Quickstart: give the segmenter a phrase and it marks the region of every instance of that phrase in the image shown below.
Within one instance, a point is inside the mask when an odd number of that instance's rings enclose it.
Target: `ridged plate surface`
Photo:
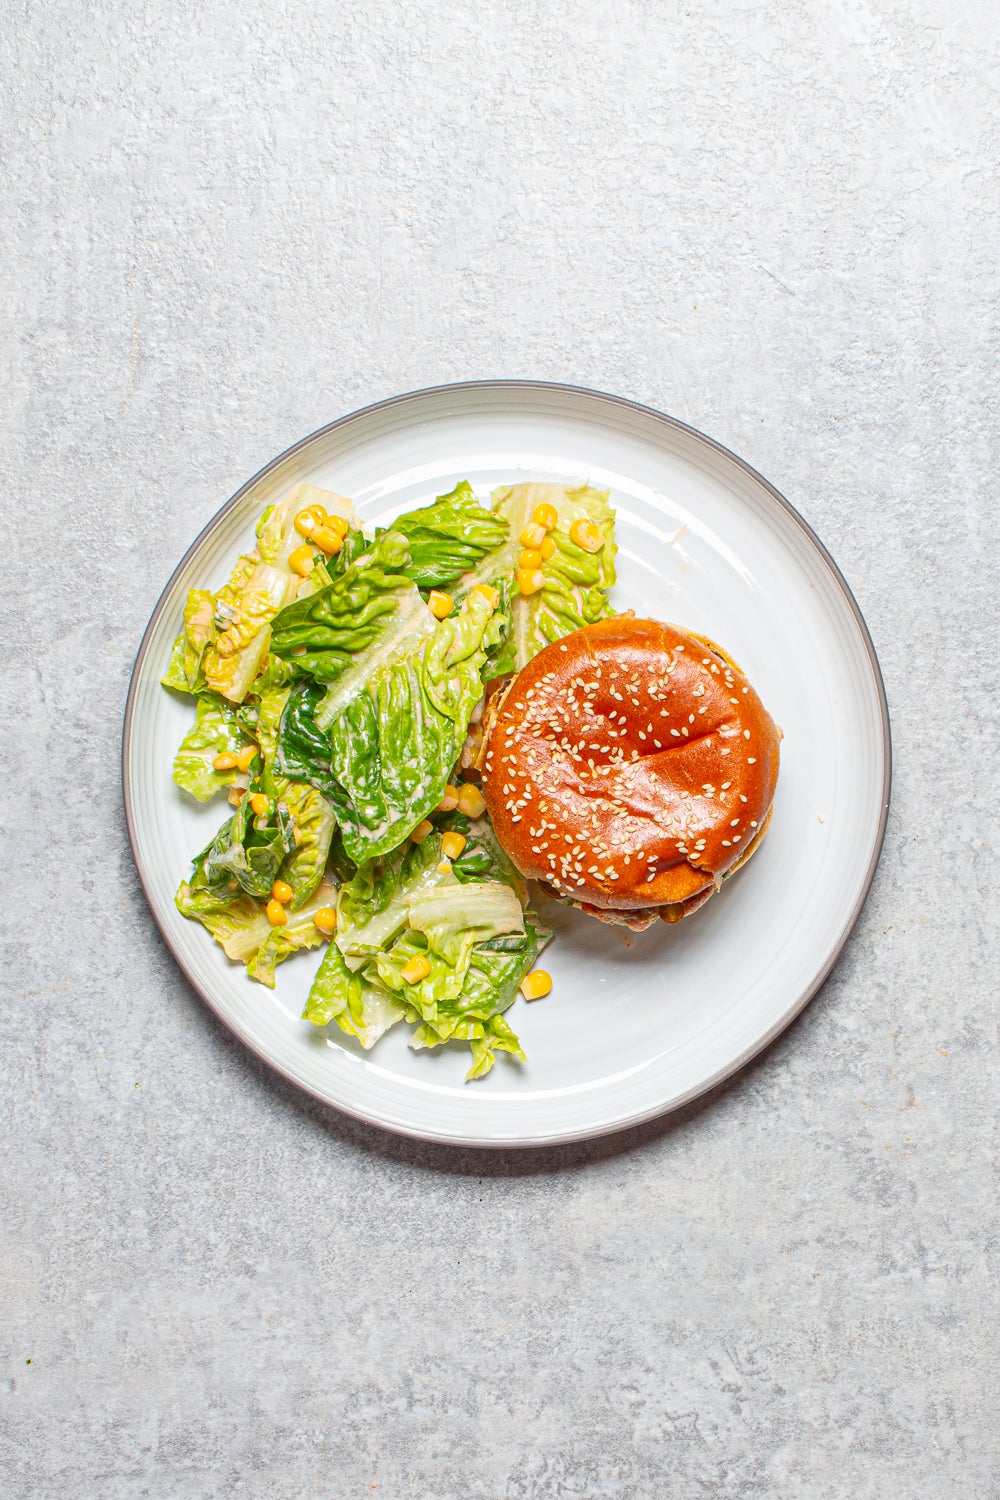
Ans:
[[[242,487],[197,539],[167,584],[139,649],[126,711],[123,758],[126,811],[136,861],[155,919],[189,980],[231,1029],[272,1066],[323,1100],[375,1125],[423,1138],[484,1146],[536,1145],[600,1135],[655,1116],[697,1096],[742,1065],[785,1027],[823,982],[853,925],[870,884],[883,837],[889,785],[889,729],[881,677],[864,621],[833,561],[793,509],[754,471],[709,439],[661,414],[597,392],[533,383],[490,382],[421,391],[354,413],[296,445]],[[191,718],[191,705],[159,687],[189,587],[219,587],[264,505],[301,478],[352,496],[365,520],[382,522],[451,488],[463,477],[485,498],[494,486],[526,479],[588,480],[612,490],[620,551],[615,604],[710,636],[738,660],[785,734],[773,823],[761,851],[718,897],[680,926],[631,935],[548,905],[556,936],[542,961],[555,978],[552,996],[529,1006],[519,999],[508,1015],[530,1059],[526,1066],[501,1059],[488,1079],[466,1086],[467,1049],[410,1052],[404,1027],[392,1032],[368,1055],[341,1034],[329,1040],[298,1019],[319,954],[297,955],[280,968],[274,993],[250,981],[200,927],[179,917],[172,894],[223,815],[224,802],[199,807],[172,784],[171,758]]]

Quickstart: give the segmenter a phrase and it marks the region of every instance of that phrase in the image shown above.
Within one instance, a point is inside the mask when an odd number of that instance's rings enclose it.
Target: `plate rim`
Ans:
[[[123,715],[121,759],[122,793],[129,844],[146,904],[171,955],[192,988],[228,1030],[272,1070],[327,1107],[367,1125],[394,1134],[439,1145],[494,1150],[521,1150],[567,1144],[609,1136],[666,1117],[701,1097],[738,1072],[763,1051],[792,1023],[819,991],[837,963],[855,927],[873,883],[885,839],[892,785],[892,742],[889,709],[882,671],[868,626],[844,574],[819,536],[787,498],[748,462],[714,438],[661,410],[633,399],[571,383],[524,379],[500,378],[443,383],[402,392],[348,412],[299,439],[261,467],[230,496],[199,531],[170,574],[154,606],[134,657]],[[136,697],[150,642],[178,578],[221,520],[264,478],[303,449],[336,430],[393,407],[432,397],[505,390],[555,393],[586,398],[641,415],[689,437],[733,463],[767,492],[821,555],[852,614],[866,652],[878,700],[883,762],[880,815],[867,866],[858,896],[822,969],[796,1000],[753,1044],[716,1072],[666,1104],[642,1110],[625,1119],[588,1128],[503,1139],[433,1131],[374,1118],[361,1110],[333,1100],[258,1047],[239,1021],[224,1012],[198,978],[175,943],[152,898],[140,849],[129,762]]]

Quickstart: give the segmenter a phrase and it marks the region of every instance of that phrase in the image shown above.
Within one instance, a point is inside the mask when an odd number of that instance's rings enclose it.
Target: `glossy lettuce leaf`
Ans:
[[[336,893],[331,885],[321,885],[299,911],[289,914],[286,926],[273,929],[267,917],[264,904],[245,893],[215,890],[205,887],[198,889],[186,882],[180,886],[175,898],[176,907],[185,917],[200,922],[220,944],[230,959],[244,963],[251,977],[273,989],[276,965],[299,949],[317,947],[324,938],[312,918],[320,908],[333,905]]]
[[[344,1032],[357,1038],[367,1050],[394,1024],[403,1017],[404,1007],[382,985],[370,983],[366,977],[349,969],[337,945],[332,942],[325,953],[310,990],[303,1017],[318,1027],[334,1023]]]
[[[248,741],[232,706],[213,694],[203,693],[197,697],[195,721],[183,739],[174,760],[173,781],[201,802],[206,802],[217,793],[232,784],[237,774],[236,770],[217,771],[213,764],[215,757],[226,752],[238,754]]]
[[[524,927],[521,904],[513,891],[501,882],[483,881],[464,883],[456,881],[413,894],[409,902],[409,926],[424,935],[429,952],[440,956],[454,969],[464,975],[468,968],[474,945],[494,938],[512,934],[523,935]]]
[[[364,672],[374,648],[389,650],[409,633],[414,619],[429,613],[405,570],[410,558],[405,538],[387,531],[324,587],[286,606],[275,620],[271,632],[271,649],[296,669],[322,682],[332,683],[355,667]]]
[[[202,661],[206,648],[215,637],[215,600],[209,590],[191,590],[188,594],[184,610],[184,629],[174,642],[167,674],[161,679],[164,686],[188,693],[200,693],[205,684]]]
[[[196,859],[191,885],[195,889],[205,888],[218,892],[235,892],[237,887],[259,900],[266,900],[286,856],[295,847],[293,825],[287,807],[280,804],[269,817],[257,817],[252,813],[249,793],[243,799],[233,815],[225,821],[212,841]]]
[[[275,967],[296,951],[315,948],[324,941],[324,936],[315,925],[313,918],[318,909],[334,905],[335,893],[333,886],[323,884],[313,894],[308,902],[296,911],[288,907],[287,925],[271,928],[256,952],[247,963],[248,975],[269,988],[275,987]]]
[[[305,681],[298,684],[291,690],[282,714],[277,745],[277,765],[286,775],[308,782],[329,797],[337,782],[330,764],[331,747],[328,733],[318,728],[315,718],[316,710],[326,691],[323,685]]]
[[[453,615],[409,636],[405,652],[380,663],[365,681],[357,681],[355,694],[339,702],[337,715],[329,725],[330,765],[334,780],[328,791],[335,806],[347,855],[358,865],[392,850],[439,803],[464,743],[471,714],[483,693],[481,671],[499,625],[490,602],[481,594],[472,594]],[[316,709],[315,722],[322,727],[326,699]]]
[[[606,594],[615,581],[614,511],[607,492],[587,485],[571,486],[542,483],[517,485],[496,490],[493,495],[495,510],[509,522],[512,537],[517,537],[531,519],[534,509],[543,502],[554,506],[558,517],[557,527],[548,534],[556,547],[553,556],[541,565],[545,581],[543,589],[524,598],[516,589],[512,594],[510,636],[513,647],[513,670],[520,670],[548,643],[613,613]],[[569,533],[574,521],[587,519],[598,525],[607,540],[598,553],[589,553],[572,542]]]
[[[440,834],[431,834],[420,845],[408,841],[383,858],[369,861],[359,867],[353,878],[342,886],[338,894],[338,919],[335,943],[353,966],[388,947],[407,926],[410,898],[453,877],[448,869],[441,870],[443,862]]]
[[[421,590],[447,589],[480,564],[507,540],[509,528],[505,518],[481,505],[469,484],[462,480],[451,493],[438,497],[431,505],[408,512],[394,521],[390,530],[406,537],[410,552],[409,576]]]

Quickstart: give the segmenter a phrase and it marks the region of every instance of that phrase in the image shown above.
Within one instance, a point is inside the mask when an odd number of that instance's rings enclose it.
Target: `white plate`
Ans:
[[[617,398],[570,387],[520,382],[487,382],[426,390],[381,403],[330,424],[268,465],[229,501],[182,558],[154,612],[138,652],[126,710],[123,755],[124,796],[132,847],[147,897],[164,937],[191,983],[232,1030],[266,1062],[322,1100],[378,1126],[427,1139],[475,1145],[538,1145],[595,1136],[647,1120],[697,1096],[736,1070],[782,1030],[816,991],[837,958],[869,888],[883,838],[889,790],[889,728],[882,680],[864,621],[832,559],[794,510],[754,471],[714,442],[666,416]],[[172,755],[191,718],[191,705],[159,687],[189,587],[219,587],[264,506],[301,478],[352,496],[365,520],[382,522],[449,489],[465,477],[483,499],[494,486],[527,479],[586,480],[612,490],[619,545],[616,604],[717,639],[741,664],[785,734],[773,823],[761,850],[725,890],[685,923],[632,935],[546,904],[556,935],[543,960],[555,979],[551,996],[529,1006],[520,998],[508,1014],[530,1060],[523,1066],[502,1057],[487,1079],[466,1085],[467,1048],[412,1053],[401,1025],[367,1054],[344,1036],[328,1040],[298,1018],[320,953],[297,955],[280,968],[274,993],[249,980],[200,927],[177,914],[172,894],[221,819],[223,804],[196,805],[171,782]]]

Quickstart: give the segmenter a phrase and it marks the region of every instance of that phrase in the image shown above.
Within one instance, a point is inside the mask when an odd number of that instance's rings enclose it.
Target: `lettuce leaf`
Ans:
[[[369,983],[365,977],[350,970],[336,944],[330,943],[315,977],[302,1017],[318,1027],[335,1022],[344,1032],[357,1038],[367,1050],[394,1024],[403,1017],[404,1007],[380,985]]]
[[[462,480],[450,494],[438,497],[432,505],[409,512],[393,521],[390,531],[405,536],[410,552],[409,576],[421,590],[448,588],[473,569],[507,540],[509,529],[506,519],[481,505],[468,482]]]
[[[429,613],[405,570],[410,558],[405,538],[387,531],[324,587],[286,606],[273,622],[270,645],[275,654],[318,681],[333,683],[355,666],[364,672],[372,648],[390,646],[407,635],[414,619]]]
[[[410,898],[451,878],[450,872],[439,869],[443,861],[440,835],[431,834],[420,844],[408,842],[387,856],[364,863],[352,879],[341,887],[337,901],[338,919],[335,942],[352,967],[388,947],[407,926]]]
[[[493,492],[494,509],[508,521],[512,537],[518,537],[540,503],[552,504],[558,515],[557,527],[548,534],[556,547],[553,556],[541,565],[545,581],[542,589],[526,598],[514,590],[511,607],[511,638],[513,646],[513,670],[519,670],[548,643],[613,613],[606,594],[615,582],[614,510],[609,501],[609,492],[584,485],[574,487],[542,482],[502,488]],[[568,532],[575,521],[586,519],[598,525],[607,538],[600,552],[591,554],[573,543]]]
[[[238,754],[248,741],[232,706],[213,694],[201,693],[196,700],[196,719],[182,741],[174,760],[173,781],[201,802],[206,802],[219,791],[232,784],[237,773],[233,770],[217,771],[213,764],[215,757],[225,752]]]
[[[266,900],[287,854],[295,847],[293,827],[288,809],[280,804],[269,818],[254,817],[247,793],[233,815],[224,822],[211,842],[194,861],[195,869],[191,884],[195,890],[205,888],[218,892],[232,891],[237,886],[257,900]]]
[[[409,924],[411,929],[423,933],[430,953],[438,955],[464,976],[469,966],[473,947],[478,943],[509,934],[524,935],[524,925],[521,905],[513,890],[499,882],[485,881],[464,884],[457,882],[417,893],[409,899]]]
[[[334,905],[335,891],[332,886],[323,884],[313,894],[308,902],[296,911],[289,907],[286,926],[271,928],[256,952],[247,963],[248,975],[269,988],[274,988],[276,966],[296,951],[315,948],[325,939],[312,920],[319,908]]]
[[[425,610],[432,624],[408,637],[403,652],[380,662],[367,680],[356,680],[353,696],[342,695],[340,682],[331,689],[339,698],[337,715],[329,725],[331,783],[328,791],[336,810],[347,855],[358,865],[392,850],[438,804],[464,743],[471,714],[483,694],[481,671],[500,625],[488,600],[481,594],[471,594],[456,613],[438,622]],[[326,729],[324,717],[330,694],[316,707],[315,724]]]
[[[204,652],[215,635],[214,621],[215,607],[214,597],[209,590],[191,590],[188,594],[184,610],[184,627],[173,646],[167,673],[161,680],[164,686],[188,693],[199,693],[204,687],[205,679],[202,667]]]

